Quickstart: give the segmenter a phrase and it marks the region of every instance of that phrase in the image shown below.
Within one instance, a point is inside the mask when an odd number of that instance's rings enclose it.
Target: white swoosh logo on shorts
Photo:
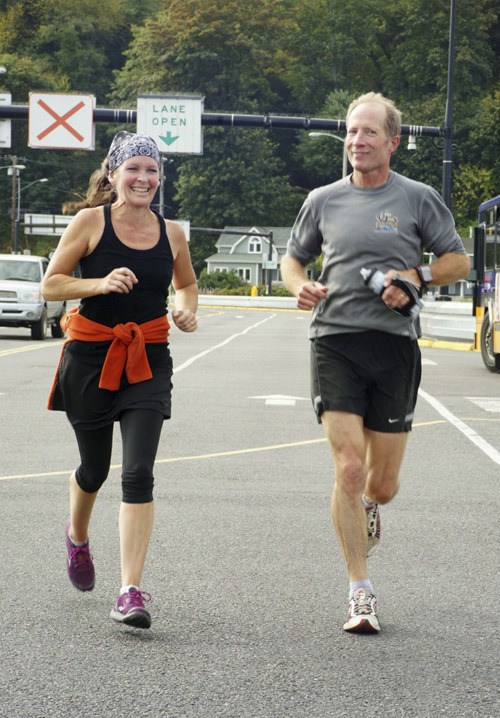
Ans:
[[[391,419],[390,417],[388,420],[389,424],[390,422],[391,424],[396,422],[399,421],[399,418]]]

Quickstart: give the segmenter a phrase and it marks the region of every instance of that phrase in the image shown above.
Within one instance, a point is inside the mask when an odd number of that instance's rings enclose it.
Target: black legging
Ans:
[[[153,501],[153,469],[164,418],[163,414],[155,410],[143,409],[132,409],[124,412],[119,419],[122,438],[123,461],[122,466],[122,502],[134,504],[147,503]],[[93,493],[99,490],[108,476],[111,459],[114,423],[94,430],[75,430],[80,453],[81,462],[76,472],[76,481],[83,491]]]

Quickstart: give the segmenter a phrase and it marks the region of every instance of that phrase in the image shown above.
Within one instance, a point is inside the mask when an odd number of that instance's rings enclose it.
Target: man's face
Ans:
[[[389,169],[391,155],[399,144],[399,136],[388,139],[385,128],[385,107],[379,103],[363,103],[356,107],[351,114],[347,123],[346,143],[349,160],[354,170],[362,174],[385,172]]]

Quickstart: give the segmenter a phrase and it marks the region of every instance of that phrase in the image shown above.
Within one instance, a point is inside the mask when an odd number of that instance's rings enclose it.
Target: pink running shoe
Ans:
[[[68,576],[72,584],[80,591],[89,591],[93,589],[95,584],[95,573],[93,561],[89,548],[88,542],[82,546],[75,546],[69,537],[70,520],[68,520],[65,527],[67,558],[67,570]]]
[[[120,595],[113,608],[110,615],[112,619],[130,626],[147,629],[151,627],[151,617],[149,611],[146,609],[144,604],[151,601],[151,594],[135,588],[130,588],[129,591]]]

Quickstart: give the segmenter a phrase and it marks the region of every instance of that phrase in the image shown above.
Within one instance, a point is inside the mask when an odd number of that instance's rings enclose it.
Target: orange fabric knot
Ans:
[[[139,325],[133,322],[115,325],[112,330],[115,337],[107,353],[100,376],[99,388],[115,391],[119,389],[121,377],[124,371],[130,384],[138,383],[152,378],[152,374],[145,349],[145,339]]]

